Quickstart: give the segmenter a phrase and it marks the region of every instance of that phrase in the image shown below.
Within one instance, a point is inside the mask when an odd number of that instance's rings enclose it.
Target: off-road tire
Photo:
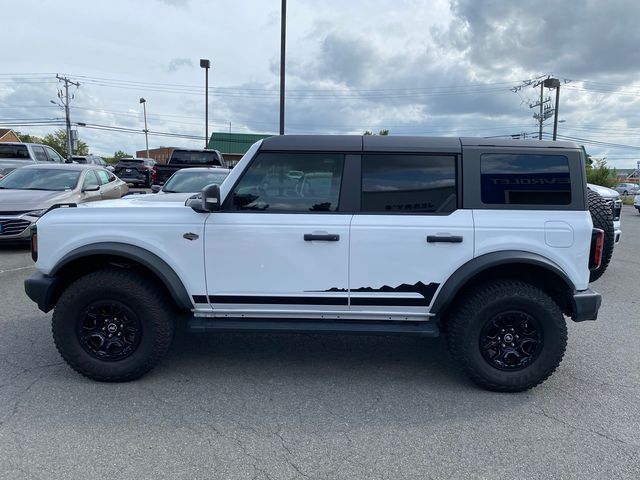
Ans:
[[[173,314],[175,309],[168,301],[160,286],[140,273],[129,269],[112,267],[96,271],[80,278],[71,284],[62,294],[55,308],[52,319],[52,330],[55,344],[63,359],[77,372],[91,379],[108,382],[122,382],[137,379],[149,371],[165,356],[171,345],[175,329]],[[125,358],[109,361],[98,358],[88,352],[81,342],[78,331],[86,310],[92,302],[115,301],[128,307],[137,317],[141,326],[141,335],[137,347]]]
[[[610,262],[613,253],[615,241],[615,234],[613,224],[613,213],[610,204],[601,196],[597,193],[592,191],[588,191],[588,198],[589,208],[594,228],[602,229],[604,232],[604,242],[601,263],[598,269],[590,271],[590,283],[598,280],[605,272]]]
[[[565,320],[557,304],[543,291],[526,282],[504,280],[478,287],[467,293],[449,315],[446,324],[448,347],[453,357],[474,383],[488,390],[502,392],[517,392],[530,389],[546,380],[558,367],[563,357],[567,342],[567,330]],[[494,318],[503,312],[522,312],[534,318],[542,331],[542,339],[537,356],[528,365],[517,371],[507,371],[496,368],[483,356],[480,344],[483,328]]]

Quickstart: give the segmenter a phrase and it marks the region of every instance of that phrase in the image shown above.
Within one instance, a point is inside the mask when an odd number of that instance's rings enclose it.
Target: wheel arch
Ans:
[[[166,290],[178,308],[185,310],[193,308],[189,295],[181,280],[174,270],[163,260],[155,254],[143,248],[133,245],[115,242],[101,242],[80,247],[68,253],[54,267],[48,275],[57,278],[55,293],[50,300],[54,306],[61,294],[68,285],[85,274],[108,265],[124,268],[135,268],[153,276]]]
[[[430,310],[440,318],[444,318],[449,308],[465,295],[467,291],[475,286],[494,279],[503,278],[526,281],[538,287],[550,296],[560,307],[564,314],[573,317],[574,311],[572,300],[572,295],[576,287],[563,270],[552,261],[540,255],[531,252],[521,251],[502,251],[482,255],[471,260],[457,269],[442,286]]]

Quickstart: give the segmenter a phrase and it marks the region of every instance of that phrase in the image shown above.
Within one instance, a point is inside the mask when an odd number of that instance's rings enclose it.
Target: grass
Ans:
[[[634,196],[621,196],[622,203],[625,205],[633,205],[634,203]]]

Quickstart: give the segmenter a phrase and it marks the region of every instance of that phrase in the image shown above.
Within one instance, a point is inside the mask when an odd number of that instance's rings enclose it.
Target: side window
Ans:
[[[480,161],[481,165],[481,199],[484,204],[511,205],[567,205],[571,203],[571,183],[569,171],[569,165],[567,157],[560,155],[512,154],[483,154]]]
[[[88,172],[87,170],[83,183],[83,189],[93,189],[100,186],[99,180],[93,170],[89,170]]]
[[[60,163],[64,163],[65,160],[53,149],[49,147],[45,147],[45,149],[49,158],[49,160],[55,162]]]
[[[252,163],[239,182],[230,196],[228,207],[233,210],[280,212],[333,212],[337,210],[339,202],[339,196],[344,160],[344,154],[298,153],[261,153]]]
[[[103,170],[94,170],[97,175],[100,182],[100,184],[104,185],[110,182],[109,175],[107,171]]]
[[[32,150],[35,156],[35,159],[39,162],[45,162],[49,161],[43,147],[39,146],[31,146]]]
[[[362,186],[361,211],[374,213],[448,213],[454,211],[457,207],[456,182],[456,157],[441,155],[381,154],[368,154],[363,156],[362,165]]]

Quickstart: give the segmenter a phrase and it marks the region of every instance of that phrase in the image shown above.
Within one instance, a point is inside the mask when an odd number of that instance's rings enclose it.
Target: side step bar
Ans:
[[[435,322],[420,322],[380,321],[376,322],[327,320],[288,320],[266,319],[240,319],[193,317],[187,323],[187,331],[201,333],[219,331],[238,332],[242,331],[259,332],[286,333],[348,334],[374,335],[379,334],[413,335],[427,337],[438,337],[441,331]]]

